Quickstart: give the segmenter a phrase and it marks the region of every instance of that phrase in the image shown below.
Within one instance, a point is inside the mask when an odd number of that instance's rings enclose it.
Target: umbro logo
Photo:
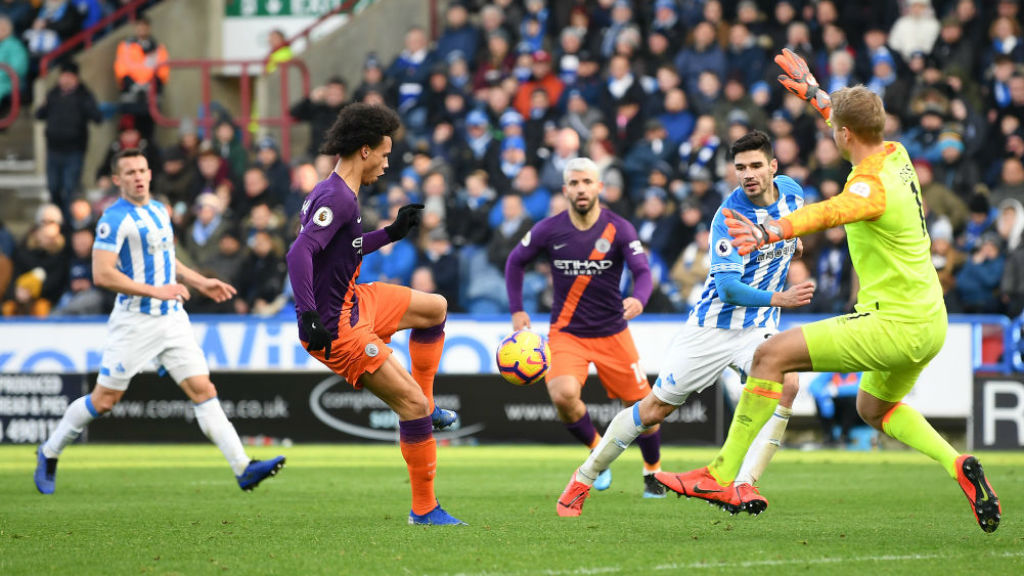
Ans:
[[[552,246],[553,250],[558,250],[566,246],[568,244],[566,243],[563,243],[559,244],[555,244]]]

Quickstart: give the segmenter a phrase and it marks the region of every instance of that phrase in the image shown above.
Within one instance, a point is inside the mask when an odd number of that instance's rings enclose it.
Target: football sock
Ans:
[[[245,470],[251,460],[247,455],[235,429],[225,414],[217,396],[193,405],[195,415],[200,428],[204,434],[209,439],[218,447],[229,463],[236,476],[241,475]]]
[[[761,429],[747,453],[735,481],[737,483],[744,483],[755,484],[761,476],[779,448],[793,409],[779,405],[775,410],[773,415]]]
[[[409,351],[411,362],[411,374],[413,378],[420,386],[429,403],[429,411],[434,411],[433,387],[435,376],[441,359],[445,337],[445,320],[439,324],[428,328],[410,330]]]
[[[593,425],[588,410],[584,414],[580,419],[573,423],[565,424],[568,431],[582,443],[592,449],[597,445],[600,440],[600,436]]]
[[[85,395],[72,402],[66,410],[57,427],[49,438],[43,445],[42,449],[45,457],[50,458],[58,458],[66,446],[76,440],[87,425],[100,415],[92,405],[91,395]]]
[[[613,461],[641,434],[648,429],[640,423],[639,410],[639,402],[631,407],[623,409],[613,418],[604,436],[578,471],[577,480],[591,486],[599,475],[610,466]]]
[[[640,434],[636,439],[636,443],[641,452],[644,464],[644,474],[652,474],[661,471],[660,460],[661,432],[659,428],[653,431]]]
[[[718,455],[708,467],[711,474],[723,487],[734,481],[741,464],[754,439],[771,416],[777,406],[783,387],[781,383],[748,376],[747,381],[738,403],[729,429],[727,438]]]
[[[418,515],[426,514],[436,507],[437,503],[434,491],[434,481],[436,466],[436,443],[432,433],[432,424],[430,416],[399,422],[401,452],[407,464],[412,494],[412,512]]]
[[[943,466],[952,478],[956,478],[956,460],[959,456],[958,452],[937,432],[917,410],[903,403],[898,403],[884,416],[882,424],[883,430],[889,436],[913,448],[935,460]]]

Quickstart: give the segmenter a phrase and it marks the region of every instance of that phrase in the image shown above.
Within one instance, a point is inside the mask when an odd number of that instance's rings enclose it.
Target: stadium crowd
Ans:
[[[275,139],[265,135],[248,151],[242,144],[241,129],[225,116],[208,134],[186,121],[175,145],[158,150],[144,112],[118,107],[119,135],[108,149],[143,148],[154,172],[153,192],[171,212],[182,262],[237,286],[239,297],[223,305],[196,296],[186,304],[191,313],[292,314],[283,254],[294,238],[304,198],[333,167],[335,158],[316,154],[321,137],[346,101],[380,103],[396,108],[405,124],[382,180],[359,193],[366,230],[388,225],[400,206],[417,200],[426,206],[418,237],[365,255],[359,279],[399,283],[446,296],[451,312],[507,313],[504,261],[533,222],[567,207],[560,193],[562,168],[572,157],[589,156],[602,168],[604,206],[633,221],[650,259],[655,288],[646,313],[683,313],[697,300],[709,266],[708,224],[723,199],[737,184],[726,150],[734,140],[755,127],[772,135],[780,171],[804,185],[808,204],[840,193],[850,168],[821,129],[819,116],[778,84],[772,56],[786,46],[805,57],[828,91],[862,82],[882,97],[889,113],[886,139],[903,141],[917,168],[935,263],[950,312],[1021,314],[1024,304],[1024,47],[1019,0],[890,0],[859,4],[825,0],[684,0],[471,1],[449,3],[436,42],[421,28],[405,31],[403,51],[389,63],[367,54],[360,79],[331,78],[292,107],[292,117],[308,125],[311,138],[307,155],[285,164]],[[117,197],[105,162],[85,192],[77,190],[88,122],[103,121],[87,84],[115,78],[82,78],[69,62],[46,101],[33,104],[46,125],[48,159],[73,157],[47,173],[53,202],[40,208],[33,228],[19,240],[0,228],[0,292],[5,316],[107,313],[113,297],[93,288],[89,263],[95,218]],[[857,289],[843,228],[838,228],[805,239],[803,258],[790,267],[789,282],[816,280],[817,292],[805,312],[833,314],[851,310]],[[19,0],[0,0],[0,62],[26,39],[11,11]],[[526,278],[524,296],[527,312],[542,312],[550,306],[550,283],[541,263]],[[168,81],[113,66],[117,83],[130,95],[138,83]],[[164,48],[138,31],[133,41],[148,55]],[[287,55],[279,33],[274,54]],[[38,10],[67,2],[47,0]]]

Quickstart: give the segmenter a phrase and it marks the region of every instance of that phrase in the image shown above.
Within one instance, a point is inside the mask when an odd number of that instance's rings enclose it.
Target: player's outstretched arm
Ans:
[[[810,71],[805,61],[791,50],[784,48],[781,53],[775,56],[774,60],[786,73],[778,76],[778,80],[787,90],[808,102],[820,113],[831,127],[831,100],[827,91],[820,87],[816,79]]]
[[[237,292],[235,288],[227,283],[215,278],[209,278],[193,270],[181,262],[180,260],[176,259],[176,274],[178,279],[182,282],[198,290],[204,295],[218,303],[226,301],[235,296]]]
[[[180,284],[169,284],[157,287],[145,283],[137,282],[117,269],[118,253],[106,250],[99,249],[93,251],[93,281],[96,286],[122,294],[155,298],[161,300],[188,300],[190,295],[187,288]]]

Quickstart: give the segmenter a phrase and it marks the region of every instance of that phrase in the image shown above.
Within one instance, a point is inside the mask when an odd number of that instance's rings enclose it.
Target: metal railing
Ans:
[[[169,69],[198,68],[201,74],[200,91],[202,117],[195,121],[208,134],[219,119],[211,116],[212,95],[211,80],[212,69],[226,67],[240,67],[240,117],[231,119],[241,129],[244,147],[249,148],[252,135],[247,128],[253,121],[260,125],[281,127],[281,144],[280,148],[282,160],[286,162],[290,161],[290,126],[295,123],[289,112],[290,67],[297,69],[301,77],[303,98],[310,94],[310,75],[304,61],[297,59],[282,62],[278,64],[280,70],[281,116],[252,118],[252,92],[249,87],[253,81],[248,72],[249,67],[255,67],[262,71],[265,60],[222,60],[218,59],[200,60],[170,60],[158,65],[157,69],[165,67]],[[180,124],[182,119],[165,117],[159,109],[155,82],[150,82],[148,97],[148,106],[150,114],[157,126],[177,128]]]
[[[287,39],[288,46],[293,46],[298,40],[305,40],[307,49],[310,43],[310,36],[316,28],[320,26],[327,20],[335,16],[352,11],[361,0],[346,0],[338,6],[326,12],[314,21],[298,32]],[[264,70],[274,51],[270,51],[263,60]]]
[[[18,116],[20,111],[20,93],[21,87],[18,75],[14,69],[6,63],[0,62],[0,72],[5,73],[11,78],[11,106],[7,115],[0,119],[0,130],[4,129],[14,123]]]
[[[96,36],[106,29],[109,25],[119,22],[124,19],[134,22],[140,10],[151,0],[134,0],[99,21],[91,27],[76,34],[42,57],[40,61],[40,76],[45,77],[53,61],[68,53],[81,47],[87,48],[91,47]]]

